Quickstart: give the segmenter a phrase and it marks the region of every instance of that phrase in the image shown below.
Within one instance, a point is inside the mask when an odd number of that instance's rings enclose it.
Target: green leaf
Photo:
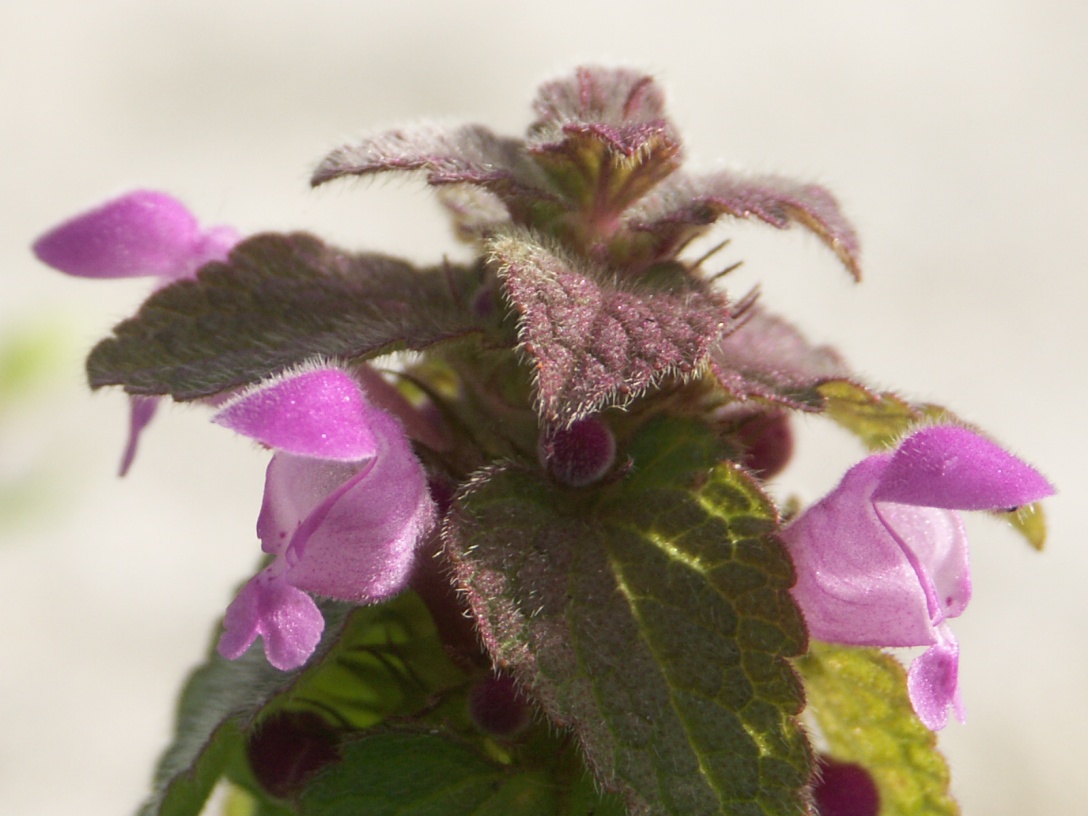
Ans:
[[[813,642],[807,656],[798,661],[809,702],[808,710],[834,759],[861,765],[870,772],[877,786],[881,801],[880,816],[954,816],[961,811],[949,792],[949,772],[944,759],[936,748],[936,735],[925,727],[914,714],[907,695],[905,671],[894,658],[875,649],[837,646]]]
[[[345,729],[362,730],[393,716],[407,716],[428,706],[436,695],[467,683],[469,677],[449,660],[427,607],[414,593],[404,593],[389,602],[358,610],[340,637],[334,659],[326,661],[321,668],[300,678],[285,706],[291,710],[310,710],[332,718]]]
[[[412,593],[403,593],[385,604],[362,608],[330,603],[323,605],[327,626],[320,646],[307,667],[285,673],[269,665],[258,645],[233,662],[214,654],[190,676],[180,700],[174,740],[159,763],[151,796],[142,808],[140,816],[197,816],[219,777],[226,773],[255,793],[260,793],[246,766],[244,755],[246,737],[266,716],[282,710],[313,710],[343,726],[371,725],[388,716],[409,714],[429,704],[433,696],[462,681],[464,677],[447,659],[424,603]]]
[[[312,236],[266,234],[247,239],[233,250],[227,262],[207,264],[195,280],[180,281],[153,294],[134,317],[114,327],[114,336],[101,341],[92,351],[86,364],[92,387],[123,385],[130,394],[169,395],[182,400],[199,398],[248,384],[315,356],[363,359],[399,349],[422,349],[439,342],[483,331],[487,323],[468,308],[483,274],[476,268],[445,266],[420,271],[403,261],[377,254],[352,255],[328,246]]]
[[[825,400],[824,414],[858,437],[868,449],[875,449],[892,446],[909,427],[923,419],[927,414],[911,405],[891,392],[876,393],[856,383],[846,380],[833,380],[818,385],[817,390]]]
[[[344,746],[343,761],[322,774],[300,798],[302,816],[513,816],[623,816],[622,806],[616,798],[602,797],[592,791],[582,770],[573,783],[556,774],[554,767],[505,764],[485,756],[469,744],[443,734],[400,729],[371,732]],[[564,759],[569,750],[548,757],[548,765]]]
[[[786,659],[806,647],[803,622],[787,591],[794,578],[788,557],[773,535],[777,512],[748,475],[721,457],[715,437],[699,423],[664,418],[647,425],[625,450],[633,463],[627,479],[598,492],[564,489],[531,472],[511,468],[495,470],[459,501],[446,534],[457,576],[477,616],[482,636],[497,663],[516,673],[556,723],[572,727],[600,784],[623,795],[634,814],[795,814],[803,811],[803,792],[812,772],[807,741],[794,719],[804,705],[798,681]]]

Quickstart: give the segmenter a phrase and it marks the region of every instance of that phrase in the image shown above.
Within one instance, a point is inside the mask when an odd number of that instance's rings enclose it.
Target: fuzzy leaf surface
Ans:
[[[478,269],[449,266],[419,271],[404,261],[377,254],[353,255],[339,251],[306,234],[260,234],[235,247],[227,262],[206,265],[195,280],[178,282],[153,294],[133,317],[115,327],[113,336],[98,343],[86,361],[91,386],[121,385],[132,395],[171,395],[180,400],[200,398],[250,383],[314,356],[366,358],[397,349],[422,349],[439,342],[483,331],[479,320],[466,305],[479,282]]]
[[[743,310],[729,333],[711,352],[710,368],[724,389],[738,400],[757,398],[800,410],[817,411],[826,407],[822,385],[828,380],[840,378],[847,373],[846,364],[836,351],[827,346],[813,346],[786,320],[765,310],[757,303]]]
[[[684,245],[723,215],[739,218],[755,218],[782,230],[798,223],[821,239],[837,256],[855,279],[860,279],[860,244],[854,228],[846,218],[832,194],[818,185],[801,183],[778,176],[744,176],[727,171],[695,176],[677,173],[660,184],[625,217],[629,228],[648,234],[656,248],[656,257],[668,255]]]
[[[483,639],[496,661],[520,677],[555,723],[571,726],[600,784],[623,795],[632,814],[795,814],[803,812],[802,792],[811,775],[811,758],[805,738],[794,719],[804,705],[799,682],[785,659],[806,647],[803,622],[787,591],[794,579],[790,562],[775,538],[776,511],[749,476],[720,458],[716,440],[701,424],[662,419],[646,426],[626,449],[634,464],[627,477],[595,497],[555,486],[536,473],[512,468],[496,470],[461,499],[445,531],[457,578],[477,615]]]
[[[465,125],[450,129],[430,124],[382,132],[357,143],[334,150],[321,161],[310,180],[314,186],[345,176],[364,176],[387,172],[423,172],[429,185],[440,188],[455,185],[477,189],[500,200],[516,219],[528,221],[536,209],[551,210],[557,207],[557,199],[544,172],[529,157],[522,139],[499,136],[482,125]]]
[[[961,811],[949,792],[949,770],[936,745],[936,735],[924,726],[914,714],[907,694],[905,671],[894,658],[875,649],[832,645],[813,642],[809,655],[797,662],[803,674],[809,705],[807,711],[813,716],[833,758],[863,766],[872,776],[879,790],[882,816],[955,816]]]
[[[922,420],[926,414],[892,392],[876,393],[854,382],[844,379],[835,379],[819,385],[818,392],[826,401],[824,414],[829,418],[859,438],[867,449],[876,450],[893,446],[908,428]]]
[[[664,114],[664,96],[651,77],[628,70],[583,66],[572,76],[543,85],[534,104],[539,118],[530,129],[529,148],[534,159],[546,171],[553,184],[592,221],[610,222],[679,166],[681,145],[678,134]]]
[[[518,337],[521,350],[534,368],[536,408],[546,421],[564,425],[609,406],[624,405],[670,376],[692,376],[704,362],[724,331],[729,315],[725,300],[698,281],[678,273],[659,288],[627,282],[539,243],[532,234],[520,231],[496,236],[488,245],[507,296],[519,315]]]

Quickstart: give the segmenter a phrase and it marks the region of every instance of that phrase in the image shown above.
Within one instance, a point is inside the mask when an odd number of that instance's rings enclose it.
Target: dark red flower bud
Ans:
[[[875,783],[867,770],[858,764],[839,762],[823,755],[819,760],[820,777],[813,788],[813,795],[819,816],[877,816],[880,808],[879,796]]]
[[[793,438],[788,415],[783,411],[761,411],[742,421],[737,430],[738,439],[745,448],[741,463],[762,478],[770,478],[782,471],[791,458],[793,449]]]
[[[531,712],[529,704],[521,694],[512,678],[503,674],[495,674],[481,682],[471,690],[469,698],[469,709],[473,720],[480,729],[500,737],[512,737],[526,728],[531,720]]]
[[[247,746],[247,754],[253,774],[265,790],[273,796],[286,799],[298,794],[321,769],[339,759],[339,738],[334,728],[320,716],[311,712],[281,712],[264,721],[249,739]]]
[[[595,416],[575,422],[567,429],[549,429],[540,436],[539,453],[542,465],[560,483],[576,487],[586,486],[600,480],[611,468],[615,460],[616,446],[615,438],[609,426]]]

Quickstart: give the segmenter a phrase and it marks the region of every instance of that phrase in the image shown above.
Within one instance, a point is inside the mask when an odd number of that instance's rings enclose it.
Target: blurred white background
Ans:
[[[1087,802],[1088,628],[1084,418],[1087,279],[1083,234],[1088,215],[1088,6],[1068,0],[977,0],[907,3],[660,1],[437,2],[13,0],[0,7],[0,254],[0,345],[46,361],[22,386],[0,392],[0,813],[16,816],[115,816],[135,809],[170,732],[173,700],[184,673],[203,653],[212,623],[258,556],[254,534],[265,456],[209,422],[201,408],[169,408],[155,421],[129,478],[115,480],[127,411],[121,393],[88,393],[80,359],[147,292],[147,282],[92,282],[65,278],[37,264],[27,249],[35,235],[77,211],[137,185],[167,190],[184,199],[205,223],[230,223],[244,231],[307,228],[348,247],[381,250],[429,262],[458,249],[420,181],[337,185],[312,193],[307,174],[324,151],[369,129],[429,117],[485,122],[501,132],[521,133],[536,85],[583,62],[621,63],[649,70],[664,82],[693,167],[729,165],[817,180],[834,190],[862,233],[866,282],[854,287],[829,252],[805,235],[747,224],[718,230],[734,236],[729,258],[747,261],[734,286],[762,283],[766,303],[796,320],[812,338],[835,343],[873,383],[950,406],[1044,470],[1062,491],[1049,505],[1051,545],[1041,557],[989,519],[972,524],[976,598],[954,628],[963,646],[961,683],[970,719],[941,733],[964,811],[979,816],[1075,813]],[[843,433],[810,419],[797,465],[781,479],[784,487],[816,499],[861,452]]]

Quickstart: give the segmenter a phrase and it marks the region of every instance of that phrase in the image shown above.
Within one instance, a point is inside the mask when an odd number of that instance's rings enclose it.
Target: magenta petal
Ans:
[[[314,601],[305,593],[288,584],[283,578],[281,562],[264,569],[248,582],[228,608],[224,620],[224,632],[218,644],[218,652],[227,659],[236,659],[250,647],[258,635],[263,637],[266,657],[276,669],[287,670],[301,666],[315,650],[324,627],[324,620]]]
[[[140,435],[153,418],[156,412],[160,397],[130,396],[130,425],[129,434],[118,475],[124,477],[129,470],[134,460],[138,447]]]
[[[195,218],[182,203],[170,196],[152,191],[135,191],[67,221],[40,237],[32,248],[40,260],[67,274],[93,278],[119,278],[141,276],[155,276],[166,279],[176,279],[193,274],[200,265],[209,260],[222,258],[237,239],[236,233],[231,240],[226,231],[212,231],[206,236],[201,232]]]
[[[266,471],[264,499],[257,524],[257,533],[262,542],[262,547],[267,553],[284,554],[294,535],[304,521],[334,494],[338,494],[344,486],[372,465],[372,460],[362,463],[349,463],[315,459],[277,452],[273,457]]]
[[[811,636],[820,640],[857,645],[898,646],[930,645],[936,640],[926,594],[908,554],[877,515],[871,497],[890,459],[887,454],[869,457],[851,469],[833,491],[784,528],[779,535],[789,550],[798,578],[791,592],[803,613]]]
[[[965,722],[965,713],[958,687],[958,669],[959,651],[958,644],[947,626],[940,626],[938,630],[939,642],[928,649],[913,661],[908,672],[908,692],[915,711],[925,726],[933,731],[942,730],[947,723],[949,707],[953,708],[960,723]]]
[[[959,426],[946,425],[923,428],[905,439],[894,454],[874,496],[876,500],[905,504],[963,510],[977,510],[1011,508],[1039,500],[1053,494],[1055,490],[1046,479],[1033,468],[984,437]]]
[[[343,370],[327,367],[290,374],[249,391],[227,405],[214,417],[213,421],[278,450],[297,455],[339,461],[358,461],[374,455],[378,446],[369,427],[370,418],[382,414],[367,404],[356,381]]]
[[[435,522],[435,510],[422,469],[399,425],[393,418],[380,412],[372,418],[372,427],[379,440],[379,450],[373,462],[329,496],[307,516],[292,539],[286,554],[290,565],[286,578],[294,585],[317,594],[358,603],[372,603],[395,594],[407,586],[418,546]]]
[[[890,532],[904,545],[907,556],[916,567],[919,580],[930,604],[930,613],[934,621],[957,617],[964,611],[971,597],[968,542],[962,520],[956,511],[883,502],[877,502],[875,506],[878,515],[885,523]]]

